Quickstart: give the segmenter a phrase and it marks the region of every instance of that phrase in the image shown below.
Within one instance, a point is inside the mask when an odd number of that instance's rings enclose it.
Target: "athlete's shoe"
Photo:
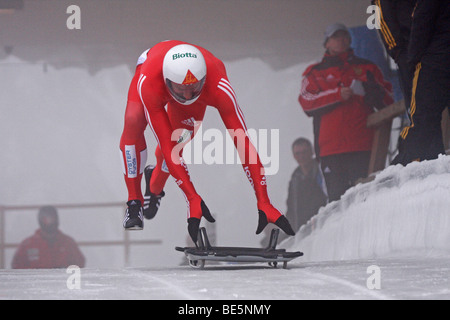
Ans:
[[[141,205],[141,201],[139,200],[131,200],[127,202],[128,209],[127,207],[123,223],[123,227],[127,230],[142,230],[143,228],[143,209]]]
[[[143,214],[146,219],[150,219],[154,218],[160,206],[161,198],[165,196],[164,190],[159,194],[155,194],[150,192],[150,181],[152,173],[155,167],[151,165],[149,165],[144,169],[144,173],[146,185],[146,190],[144,195],[144,199]]]

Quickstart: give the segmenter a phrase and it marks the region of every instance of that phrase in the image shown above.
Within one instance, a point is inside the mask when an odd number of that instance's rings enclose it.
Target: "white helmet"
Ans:
[[[206,77],[206,64],[203,56],[199,49],[191,45],[185,44],[180,44],[170,49],[166,54],[163,61],[163,75],[165,83],[172,97],[178,102],[184,105],[189,105],[196,101],[201,94]]]

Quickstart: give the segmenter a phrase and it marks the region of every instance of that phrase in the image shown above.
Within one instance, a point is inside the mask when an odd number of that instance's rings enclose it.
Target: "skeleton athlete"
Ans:
[[[226,128],[235,133],[233,139],[246,174],[255,191],[259,218],[256,234],[260,233],[268,223],[274,223],[290,236],[295,234],[284,215],[271,204],[268,194],[264,169],[256,150],[248,137],[243,114],[237,102],[235,93],[228,79],[224,63],[204,48],[179,41],[171,41],[160,42],[142,54],[138,60],[136,70],[129,89],[123,132],[120,141],[125,181],[128,191],[128,199],[124,222],[124,229],[143,229],[143,217],[150,219],[154,217],[158,209],[161,199],[165,194],[163,190],[168,177],[172,176],[185,196],[188,210],[188,233],[196,243],[199,225],[202,217],[210,222],[214,222],[212,215],[191,181],[187,168],[182,159],[182,148],[195,134],[196,124],[202,121],[207,105],[217,109]],[[157,161],[156,166],[146,166],[147,149],[144,132],[148,123],[158,143],[155,153]],[[146,181],[146,191],[144,197],[141,190],[141,180],[144,173]],[[174,139],[173,133],[185,133]]]

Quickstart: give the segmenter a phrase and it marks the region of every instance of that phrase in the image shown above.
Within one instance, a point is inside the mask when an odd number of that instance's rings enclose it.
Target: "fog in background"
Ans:
[[[2,149],[1,166],[0,205],[83,204],[87,203],[126,202],[127,196],[119,155],[119,145],[128,88],[138,55],[161,40],[172,39],[184,40],[205,47],[224,61],[249,128],[260,129],[279,129],[279,172],[268,177],[269,194],[274,205],[284,212],[289,178],[296,165],[291,155],[290,146],[295,138],[302,135],[312,140],[312,122],[303,113],[297,101],[302,73],[308,64],[321,58],[323,51],[323,31],[328,24],[339,21],[350,27],[365,25],[370,1],[278,0],[193,1],[95,0],[56,1],[46,0],[25,0],[23,9],[11,14],[0,14],[0,145]],[[256,236],[257,212],[255,195],[240,165],[215,165],[193,164],[188,166],[194,184],[216,218],[217,243],[223,245],[259,246],[260,237]],[[133,239],[160,239],[163,245],[136,245],[131,248],[129,266],[176,264],[183,258],[172,248],[186,242],[186,204],[179,188],[169,178],[159,213],[154,220],[145,221],[145,230],[128,234]],[[61,230],[79,241],[120,240],[125,236],[122,226],[123,208],[108,209],[60,209]],[[4,240],[8,243],[18,243],[37,229],[36,209],[6,212]],[[87,267],[121,267],[124,262],[123,249],[118,247],[80,247],[87,259]],[[67,30],[67,6],[77,4],[81,10],[81,30]],[[225,130],[216,110],[209,108],[202,129],[215,128]],[[146,129],[149,163],[154,162],[155,138]],[[10,247],[6,252],[6,267],[9,267],[14,250]]]

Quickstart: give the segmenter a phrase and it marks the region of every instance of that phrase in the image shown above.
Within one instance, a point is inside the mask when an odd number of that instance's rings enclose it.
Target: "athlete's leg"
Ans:
[[[173,138],[179,141],[180,135],[184,133],[185,138],[178,143],[182,144],[176,147],[178,151],[181,157],[184,146],[192,139],[200,125],[205,113],[206,105],[198,103],[195,103],[187,107],[168,102],[167,111],[171,125],[175,133]],[[155,151],[155,155],[157,160],[157,163],[151,177],[150,184],[150,191],[155,194],[159,194],[162,192],[167,180],[170,175],[164,160],[161,150],[158,145]]]
[[[165,164],[163,156],[161,151],[159,145],[158,145],[155,151],[155,155],[157,163],[152,173],[150,183],[150,192],[157,195],[161,193],[169,176],[170,176],[167,166]]]
[[[141,189],[141,179],[147,156],[146,143],[144,133],[147,123],[144,112],[143,106],[140,100],[137,90],[137,83],[140,72],[140,65],[138,67],[129,88],[127,104],[124,119],[124,127],[120,142],[120,147],[125,181],[128,191],[128,200],[140,200],[143,204],[143,197]]]

